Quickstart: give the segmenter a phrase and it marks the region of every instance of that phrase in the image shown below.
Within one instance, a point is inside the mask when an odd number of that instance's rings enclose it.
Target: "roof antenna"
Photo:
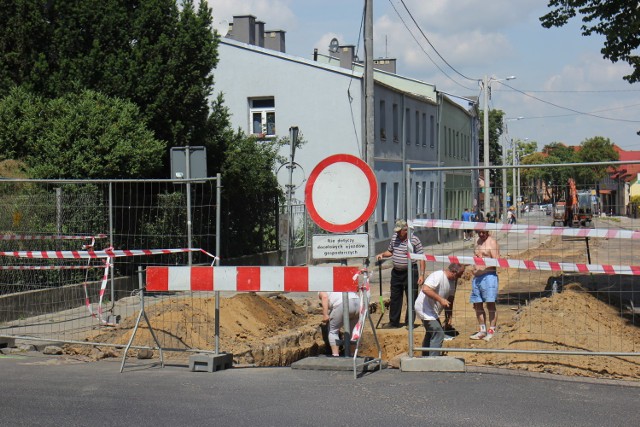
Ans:
[[[385,58],[388,58],[388,48],[387,39],[387,35],[385,35]]]

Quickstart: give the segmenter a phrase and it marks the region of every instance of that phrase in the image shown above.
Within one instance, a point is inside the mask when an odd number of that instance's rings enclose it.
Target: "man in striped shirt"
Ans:
[[[426,262],[423,260],[412,260],[412,299],[409,298],[408,283],[408,271],[409,259],[407,255],[408,251],[408,227],[406,221],[402,220],[397,220],[394,229],[395,233],[392,238],[386,251],[376,256],[377,261],[391,257],[393,264],[390,283],[390,294],[389,323],[383,325],[383,328],[398,328],[401,326],[400,321],[403,303],[403,295],[406,295],[407,301],[407,305],[414,304],[420,289],[424,281],[424,276],[426,268]],[[419,238],[414,234],[411,239],[412,252],[422,254],[423,252],[423,247]],[[405,315],[405,324],[409,323],[407,306],[407,312]],[[415,320],[415,311],[413,320]],[[418,263],[420,267],[418,270]]]

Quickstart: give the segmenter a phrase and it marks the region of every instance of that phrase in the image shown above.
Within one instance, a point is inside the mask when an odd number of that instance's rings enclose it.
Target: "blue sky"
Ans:
[[[603,37],[597,36],[584,37],[580,35],[580,21],[576,20],[563,28],[544,29],[538,19],[548,11],[547,0],[403,0],[421,29],[440,54],[456,71],[444,63],[420,33],[400,0],[374,0],[374,56],[397,58],[399,74],[436,84],[436,89],[461,96],[481,96],[481,90],[477,81],[486,75],[498,79],[516,75],[516,80],[492,82],[490,108],[502,109],[508,118],[523,118],[508,121],[506,138],[529,139],[538,143],[538,149],[551,142],[562,142],[569,145],[577,145],[587,138],[602,135],[626,150],[640,150],[640,137],[636,133],[640,128],[640,84],[631,85],[621,78],[631,71],[626,63],[614,64],[602,58]],[[358,50],[362,58],[363,52],[360,30],[364,0],[208,0],[216,23],[232,20],[234,15],[252,14],[266,23],[265,29],[285,30],[287,53],[311,59],[314,47],[327,54],[329,42],[334,36],[343,44],[360,44]],[[505,87],[504,82],[518,91]]]

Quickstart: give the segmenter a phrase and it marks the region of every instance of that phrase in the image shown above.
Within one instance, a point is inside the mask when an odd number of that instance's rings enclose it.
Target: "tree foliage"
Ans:
[[[278,158],[278,141],[256,141],[255,137],[247,137],[238,132],[230,142],[223,165],[222,174],[222,184],[227,190],[224,195],[223,202],[229,213],[224,219],[225,228],[230,238],[225,241],[225,250],[227,254],[240,255],[274,249],[277,241],[276,228],[278,206],[283,196],[274,173]]]
[[[502,156],[503,152],[500,142],[500,138],[503,132],[504,111],[494,109],[489,111],[489,158],[490,164],[500,165],[503,164]],[[481,121],[479,151],[479,161],[481,165],[484,164],[484,121]],[[490,174],[490,179],[494,186],[498,188],[502,187],[501,171],[491,169]],[[485,112],[481,110],[481,117]]]
[[[548,6],[552,10],[540,18],[543,27],[547,28],[564,26],[574,17],[581,14],[583,23],[581,27],[583,37],[595,34],[605,36],[604,46],[601,50],[603,57],[613,62],[622,61],[626,62],[634,69],[631,74],[624,76],[625,80],[635,84],[640,78],[640,58],[637,54],[640,43],[640,13],[637,0],[549,0]]]
[[[12,160],[24,163],[28,176],[36,178],[108,178],[143,177],[161,167],[161,156],[165,150],[165,143],[155,139],[152,133],[143,125],[137,106],[131,102],[112,98],[93,91],[83,91],[78,94],[68,94],[60,98],[46,99],[29,93],[23,89],[17,88],[0,100],[0,160]]]
[[[618,152],[614,149],[613,144],[608,138],[597,136],[583,141],[576,155],[579,162],[598,162],[615,161],[619,159]],[[577,173],[579,182],[590,184],[596,183],[607,175],[608,166],[589,166],[578,168]]]
[[[206,125],[209,113],[208,96],[212,93],[213,81],[212,71],[217,63],[217,39],[211,29],[211,15],[206,2],[200,2],[196,11],[192,0],[183,0],[179,9],[175,0],[84,0],[80,2],[28,0],[14,0],[0,5],[0,96],[6,95],[13,86],[18,85],[48,98],[53,98],[87,89],[98,91],[107,95],[130,100],[139,106],[142,118],[154,132],[156,137],[168,142],[170,146],[183,145],[203,145],[208,137]]]

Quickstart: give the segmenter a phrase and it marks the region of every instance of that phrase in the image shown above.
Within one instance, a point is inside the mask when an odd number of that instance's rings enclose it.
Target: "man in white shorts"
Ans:
[[[336,342],[339,338],[340,331],[343,326],[343,302],[342,293],[338,292],[320,292],[318,293],[322,308],[323,318],[322,322],[328,325],[328,338],[333,357],[339,357],[339,347]],[[348,292],[348,306],[350,327],[356,326],[359,316],[359,309],[360,299],[358,294],[353,292]]]

